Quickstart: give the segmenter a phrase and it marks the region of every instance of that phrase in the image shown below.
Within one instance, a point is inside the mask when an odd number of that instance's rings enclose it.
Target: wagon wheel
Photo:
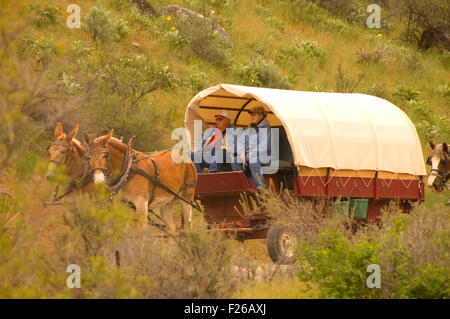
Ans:
[[[0,188],[0,200],[11,198],[14,198],[14,194],[13,192],[9,190],[4,188]]]
[[[10,229],[10,225],[16,218],[21,213],[9,213],[7,209],[6,213],[4,213],[0,214],[0,222],[1,226],[0,229],[0,233],[4,233],[9,231]],[[13,206],[13,201],[15,201],[15,196],[13,192],[9,190],[4,188],[0,188],[0,211],[1,213],[3,208],[7,208],[12,204]]]
[[[269,230],[267,237],[267,247],[269,255],[273,262],[283,264],[290,264],[294,263],[296,258],[295,253],[297,246],[298,241],[297,237],[290,227],[279,225],[273,225]]]

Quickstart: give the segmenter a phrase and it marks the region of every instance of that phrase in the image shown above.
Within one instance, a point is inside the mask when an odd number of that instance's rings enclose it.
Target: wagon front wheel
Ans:
[[[281,225],[273,225],[269,230],[267,237],[267,247],[269,255],[273,262],[283,264],[291,264],[295,262],[295,251],[298,243],[297,238],[294,233],[289,227]]]

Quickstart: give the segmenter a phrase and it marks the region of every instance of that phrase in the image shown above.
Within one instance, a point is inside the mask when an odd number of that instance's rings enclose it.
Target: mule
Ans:
[[[92,180],[88,174],[88,170],[87,163],[84,162],[84,158],[85,150],[79,141],[75,137],[78,131],[79,125],[77,124],[73,130],[68,134],[63,132],[63,125],[58,122],[54,131],[54,141],[51,145],[48,150],[50,158],[48,167],[45,175],[47,179],[51,180],[55,175],[59,167],[64,166],[69,181],[68,184],[68,190],[65,192],[70,192],[78,188],[83,192],[88,192],[92,184]]]
[[[449,148],[447,143],[438,144],[430,143],[432,150],[427,160],[427,164],[431,166],[431,170],[427,181],[427,185],[434,191],[440,192],[444,190],[444,188],[448,188],[447,183],[450,177],[450,155]]]
[[[171,234],[175,233],[176,229],[173,217],[173,204],[178,201],[182,210],[181,223],[182,228],[191,227],[192,207],[188,202],[194,203],[194,195],[198,176],[193,162],[188,158],[176,152],[169,150],[147,155],[131,148],[131,140],[128,146],[113,136],[113,129],[108,134],[92,139],[86,131],[83,136],[87,146],[86,157],[92,170],[95,183],[105,183],[109,190],[114,193],[119,193],[122,200],[133,204],[136,209],[139,228],[144,230],[147,226],[148,211],[159,208],[167,233]],[[183,200],[176,196],[180,196]]]

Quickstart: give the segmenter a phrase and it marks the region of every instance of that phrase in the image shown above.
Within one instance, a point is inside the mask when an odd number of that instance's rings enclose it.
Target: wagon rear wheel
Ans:
[[[296,258],[295,251],[297,247],[298,241],[297,237],[290,227],[279,225],[273,225],[269,230],[267,237],[267,247],[269,255],[273,262],[281,264],[290,264],[294,263]]]
[[[10,198],[14,198],[14,194],[13,192],[9,190],[4,188],[0,188],[0,200],[4,200]]]

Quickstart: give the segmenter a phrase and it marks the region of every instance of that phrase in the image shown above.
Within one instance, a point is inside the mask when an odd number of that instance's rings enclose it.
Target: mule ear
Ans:
[[[70,142],[77,133],[79,128],[79,124],[77,123],[75,127],[69,134],[66,138],[66,142]]]
[[[105,141],[104,139],[105,144],[109,141],[113,134],[114,129],[110,129],[112,130],[105,136]]]
[[[444,152],[449,153],[449,149],[447,144],[445,141],[443,144],[443,148]]]
[[[435,148],[435,144],[431,141],[429,142],[431,149],[434,149]]]
[[[54,132],[54,136],[55,140],[60,136],[63,134],[63,126],[61,122],[58,122],[55,128]]]
[[[91,139],[87,131],[85,131],[84,134],[83,133],[85,143],[88,145],[91,143]]]

